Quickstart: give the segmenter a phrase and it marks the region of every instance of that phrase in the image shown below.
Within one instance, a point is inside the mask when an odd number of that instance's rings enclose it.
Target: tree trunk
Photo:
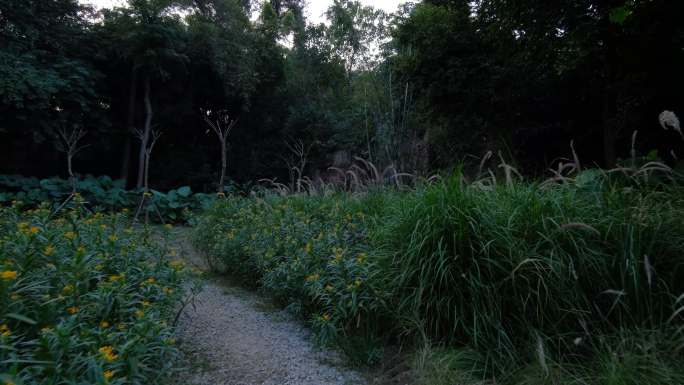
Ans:
[[[126,133],[122,157],[121,163],[120,178],[128,183],[130,164],[130,160],[132,145],[131,136],[135,129],[135,107],[137,96],[137,71],[133,68],[129,93],[129,100]]]
[[[151,123],[153,115],[152,107],[150,98],[151,88],[151,81],[149,76],[145,77],[144,90],[144,94],[145,110],[146,114],[145,119],[145,124],[140,147],[138,169],[138,175],[136,187],[139,189],[143,187],[145,178],[146,154],[147,145],[148,145],[151,128]]]
[[[227,140],[223,139],[219,142],[221,143],[221,153],[222,165],[219,183],[219,193],[222,194],[224,193],[225,177],[226,172],[227,168],[227,160],[226,145],[226,141]]]

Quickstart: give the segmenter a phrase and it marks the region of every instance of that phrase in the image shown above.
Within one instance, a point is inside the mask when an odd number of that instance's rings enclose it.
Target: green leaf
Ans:
[[[189,197],[192,193],[192,191],[190,187],[186,186],[182,187],[180,187],[177,191],[178,194],[183,197]]]
[[[609,19],[612,23],[619,24],[623,24],[632,13],[632,9],[631,11],[626,5],[612,9],[609,15]]]
[[[31,325],[35,325],[37,322],[32,319],[16,313],[9,313],[5,315],[7,316],[6,317],[12,318],[19,321],[27,323]]]

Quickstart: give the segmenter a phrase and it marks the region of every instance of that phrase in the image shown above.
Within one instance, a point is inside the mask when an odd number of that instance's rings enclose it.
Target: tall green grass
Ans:
[[[305,316],[328,341],[348,342],[351,335],[366,341],[388,338],[442,347],[444,368],[460,368],[463,378],[518,384],[535,383],[659,384],[684,383],[682,323],[684,282],[684,189],[672,183],[649,187],[595,173],[587,173],[575,183],[560,185],[517,183],[484,188],[481,184],[466,184],[458,174],[443,182],[403,192],[380,190],[356,195],[231,198],[206,213],[197,226],[197,243],[213,258],[223,261],[230,271],[254,282]],[[366,257],[364,263],[358,263],[360,252]],[[433,371],[435,365],[420,365]]]

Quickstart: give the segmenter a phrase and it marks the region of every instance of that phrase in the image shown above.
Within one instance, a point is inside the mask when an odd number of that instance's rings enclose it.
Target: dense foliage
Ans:
[[[24,208],[35,208],[48,203],[54,211],[62,204],[67,201],[72,193],[72,186],[70,181],[54,177],[42,180],[34,177],[28,177],[0,175],[0,204],[9,204],[13,202],[20,202]],[[106,176],[99,177],[87,176],[76,180],[76,191],[84,206],[93,210],[103,212],[115,212],[126,210],[135,213],[140,203],[143,191],[125,190],[125,180],[113,180]],[[216,196],[203,193],[193,193],[189,186],[185,186],[165,192],[151,190],[150,195],[147,199],[148,203],[141,208],[142,215],[151,216],[153,220],[159,221],[157,210],[165,222],[186,222],[190,217],[192,212],[209,206]]]
[[[195,240],[217,267],[261,287],[308,320],[325,343],[336,342],[362,360],[378,359],[380,342],[399,338],[442,346],[447,353],[440,370],[453,369],[451,381],[458,376],[467,384],[494,377],[498,383],[670,384],[682,382],[682,296],[684,292],[681,257],[684,250],[682,189],[678,186],[644,187],[638,180],[585,171],[563,184],[466,184],[460,176],[408,192],[376,191],[354,196],[305,197],[268,195],[254,198],[233,198],[220,202],[200,218]]]
[[[205,112],[222,111],[239,122],[228,140],[228,177],[239,182],[269,178],[286,179],[297,160],[286,144],[301,140],[309,151],[304,173],[326,179],[328,166],[344,166],[353,155],[407,172],[425,173],[500,151],[519,162],[528,173],[538,172],[570,153],[568,144],[573,139],[582,159],[611,166],[629,155],[632,133],[639,130],[639,151],[658,150],[661,158],[673,164],[684,148],[675,132],[659,130],[657,115],[666,109],[681,115],[684,30],[680,21],[684,2],[667,0],[567,1],[555,2],[491,0],[432,0],[404,4],[392,15],[352,0],[335,0],[326,14],[329,23],[317,25],[306,19],[307,10],[303,1],[187,0],[130,0],[113,9],[94,11],[76,0],[0,1],[0,150],[8,157],[0,172],[48,177],[66,172],[52,143],[56,130],[80,127],[89,131],[82,144],[88,144],[75,160],[76,172],[108,175],[126,180],[128,187],[141,187],[144,164],[140,140],[148,144],[152,131],[164,132],[154,152],[150,173],[152,185],[161,190],[187,184],[200,191],[213,189],[217,180],[219,145],[203,120]]]
[[[51,384],[60,383],[89,384],[164,384],[177,355],[171,323],[184,292],[182,281],[187,274],[172,250],[161,247],[148,228],[134,229],[128,226],[129,220],[125,215],[90,215],[76,208],[64,211],[56,218],[50,218],[51,211],[42,207],[26,212],[17,204],[0,210],[0,230],[3,235],[0,241],[0,380],[7,384]]]

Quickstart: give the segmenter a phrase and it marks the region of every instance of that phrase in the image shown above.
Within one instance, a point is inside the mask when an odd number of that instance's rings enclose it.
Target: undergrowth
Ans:
[[[130,219],[124,214],[93,214],[83,210],[79,204],[55,214],[45,205],[36,209],[26,210],[18,204],[0,209],[0,363],[0,384],[164,384],[170,376],[178,354],[171,325],[183,296],[184,288],[183,281],[189,274],[178,259],[154,237],[148,227],[130,228]]]
[[[360,361],[371,362],[381,357],[381,345],[391,339],[421,346],[415,363],[425,383],[570,384],[684,384],[684,334],[684,192],[677,182],[650,184],[598,172],[584,172],[570,182],[537,184],[510,180],[505,184],[465,183],[461,175],[406,191],[377,189],[359,194],[316,196],[266,195],[248,198],[232,197],[218,203],[198,220],[195,241],[217,267],[263,289],[310,322],[322,342],[341,346]]]

